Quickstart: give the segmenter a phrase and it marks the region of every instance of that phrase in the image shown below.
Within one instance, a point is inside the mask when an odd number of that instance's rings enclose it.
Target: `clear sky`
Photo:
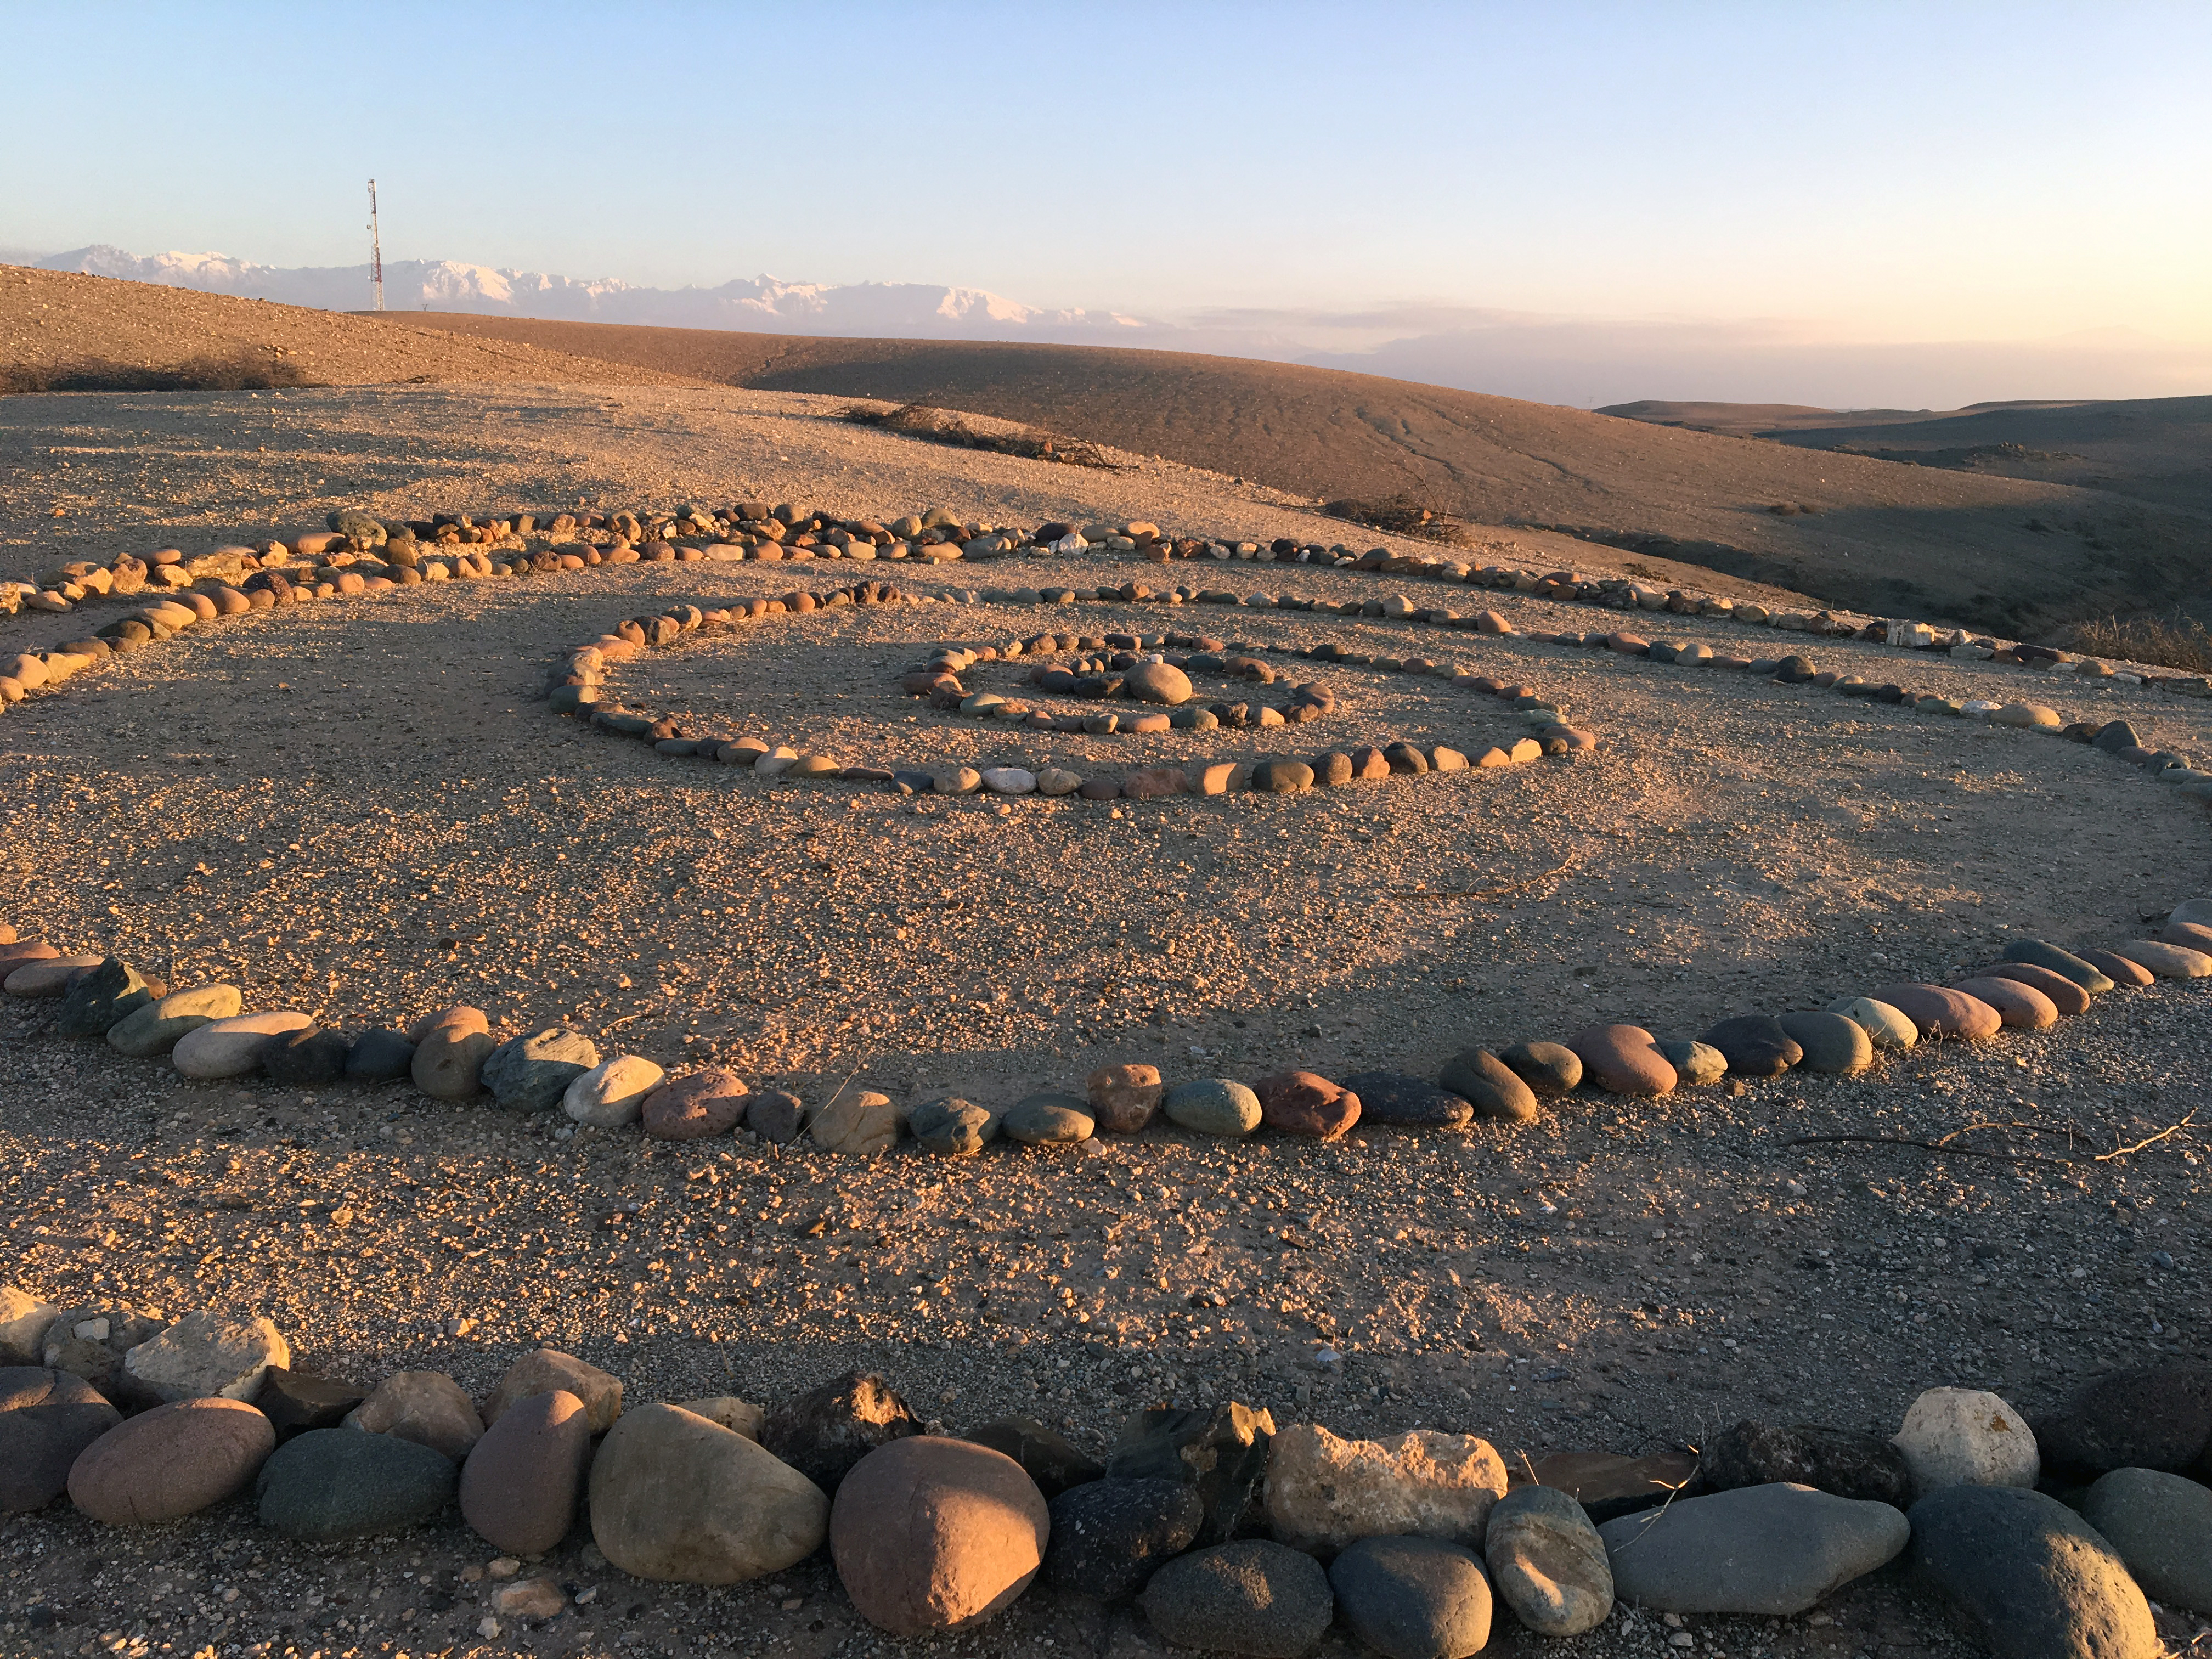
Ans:
[[[1820,3],[1103,4],[281,4],[102,5],[10,5],[0,246],[52,252],[98,240],[142,252],[216,249],[276,265],[360,263],[368,176],[384,190],[386,252],[672,286],[767,272],[810,281],[913,280],[981,286],[1031,303],[1186,315],[1206,307],[1340,311],[1413,303],[1595,316],[1800,319],[1862,339],[2030,338],[2115,328],[2197,344],[2212,339],[2212,4],[2190,3]]]

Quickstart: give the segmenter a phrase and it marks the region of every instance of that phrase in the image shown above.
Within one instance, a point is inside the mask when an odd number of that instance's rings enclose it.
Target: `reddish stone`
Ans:
[[[1049,1529],[1048,1511],[1041,1492],[1018,1464],[1004,1454],[966,1441],[921,1435],[894,1441],[864,1457],[839,1486],[830,1517],[830,1544],[840,1579],[856,1608],[875,1626],[901,1638],[964,1628],[985,1620],[1018,1598],[1038,1571]]]
[[[1352,750],[1349,757],[1352,769],[1351,776],[1356,780],[1372,781],[1389,777],[1391,770],[1389,758],[1381,749],[1370,746]]]
[[[733,1072],[719,1068],[694,1073],[673,1080],[647,1096],[641,1106],[642,1127],[647,1135],[659,1139],[686,1141],[732,1133],[741,1122],[750,1092],[747,1085]]]
[[[2045,1030],[2056,1024],[2060,1015],[2053,1000],[2034,987],[2008,978],[1992,975],[1967,980],[1953,988],[1996,1009],[2003,1025],[2024,1030]]]
[[[1923,983],[1900,983],[1878,988],[1869,994],[1871,1000],[1893,1006],[1914,1023],[1922,1036],[1982,1040],[1995,1036],[2003,1024],[1997,1009],[1968,994]]]
[[[495,1549],[515,1555],[539,1554],[553,1549],[568,1533],[591,1451],[592,1425],[583,1401],[567,1390],[555,1390],[520,1399],[501,1413],[471,1452],[461,1472],[459,1497],[463,1516]]]
[[[1665,1095],[1675,1088],[1679,1077],[1647,1030],[1631,1025],[1613,1024],[1589,1028],[1569,1038],[1565,1045],[1582,1062],[1584,1079],[1612,1093],[1652,1097]]]
[[[1110,1133],[1136,1133],[1144,1128],[1157,1110],[1165,1092],[1158,1068],[1144,1063],[1102,1066],[1090,1074],[1085,1086],[1097,1131]]]
[[[2148,969],[2129,959],[2108,951],[2091,949],[2080,951],[2075,954],[2112,981],[2116,987],[2142,989],[2153,984],[2154,977]]]
[[[276,1446],[275,1430],[264,1414],[243,1401],[210,1396],[163,1404],[124,1422],[88,1445],[71,1467],[67,1485],[72,1502],[90,1516],[114,1526],[172,1520],[192,1514],[238,1492],[247,1485]]]
[[[2091,1005],[2091,994],[2073,981],[2049,969],[2028,963],[2007,962],[1993,965],[1982,977],[2012,980],[2039,991],[2051,1001],[2061,1017],[2077,1015],[2086,1012]]]
[[[2212,954],[2212,927],[2202,924],[2185,921],[2170,922],[2162,929],[2159,938],[2164,943],[2197,951],[2203,953]]]
[[[1334,1082],[1310,1072],[1293,1070],[1273,1074],[1252,1085],[1262,1108],[1261,1127],[1284,1133],[1332,1139],[1347,1132],[1358,1120],[1361,1108],[1358,1097]]]

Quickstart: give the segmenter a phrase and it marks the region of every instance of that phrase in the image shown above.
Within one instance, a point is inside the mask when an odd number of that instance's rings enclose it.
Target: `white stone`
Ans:
[[[196,1398],[219,1397],[251,1402],[270,1365],[289,1369],[291,1353],[285,1339],[268,1318],[241,1319],[204,1310],[187,1314],[151,1340],[130,1350],[124,1361],[126,1373],[165,1402]]]
[[[642,1057],[627,1054],[612,1057],[574,1079],[565,1091],[561,1105],[565,1115],[575,1122],[605,1127],[622,1127],[640,1119],[643,1097],[661,1083],[665,1074],[663,1067]]]
[[[770,778],[782,775],[799,757],[799,752],[787,745],[780,745],[755,762],[752,770],[756,776]]]
[[[307,1014],[289,1011],[270,1011],[213,1021],[184,1035],[171,1052],[172,1060],[180,1075],[204,1080],[224,1079],[248,1074],[259,1067],[261,1050],[270,1037],[302,1029],[313,1023]]]
[[[988,769],[980,775],[985,788],[993,793],[1008,795],[1030,794],[1037,789],[1039,781],[1037,775],[1025,769],[1013,767]]]
[[[41,1364],[46,1334],[61,1311],[58,1306],[39,1300],[14,1285],[0,1285],[0,1364],[9,1366],[37,1366]]]
[[[1893,1437],[1913,1476],[1917,1495],[1960,1485],[2033,1487],[2039,1474],[2039,1455],[2034,1435],[2022,1417],[1997,1395],[1980,1390],[1937,1387],[1920,1394],[1907,1412],[1899,1433]]]
[[[1876,1047],[1903,1049],[1913,1047],[1917,1041],[1917,1028],[1900,1011],[1888,1004],[1863,997],[1839,999],[1826,1011],[1849,1018],[1862,1027]]]
[[[1270,1448],[1265,1484],[1265,1510],[1276,1540],[1307,1551],[1332,1554],[1360,1537],[1409,1534],[1481,1547],[1491,1508],[1507,1492],[1507,1470],[1494,1447],[1478,1437],[1417,1430],[1374,1441],[1344,1440],[1317,1424],[1297,1424],[1275,1437]]]

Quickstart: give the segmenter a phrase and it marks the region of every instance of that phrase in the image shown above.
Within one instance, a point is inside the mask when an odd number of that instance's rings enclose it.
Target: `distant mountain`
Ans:
[[[384,265],[386,309],[825,336],[1025,340],[1066,343],[1144,344],[1156,325],[1123,313],[1036,308],[984,289],[913,283],[832,285],[791,283],[764,275],[712,288],[653,289],[612,279],[586,280],[450,261],[393,260]],[[101,276],[328,310],[365,311],[371,304],[370,267],[279,268],[214,252],[141,255],[98,244],[35,261],[41,268]]]

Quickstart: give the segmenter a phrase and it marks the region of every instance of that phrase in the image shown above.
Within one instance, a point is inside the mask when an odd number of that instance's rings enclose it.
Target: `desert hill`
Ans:
[[[1169,352],[1020,343],[851,340],[417,313],[404,321],[750,387],[931,403],[1036,424],[1125,450],[1155,454],[1317,497],[1407,498],[1484,523],[1556,527],[1597,542],[1803,590],[1838,604],[1966,621],[2032,637],[2081,617],[2167,605],[2177,585],[2203,582],[2212,524],[2190,510],[2065,481],[1947,470],[1687,429],[1334,370]]]

